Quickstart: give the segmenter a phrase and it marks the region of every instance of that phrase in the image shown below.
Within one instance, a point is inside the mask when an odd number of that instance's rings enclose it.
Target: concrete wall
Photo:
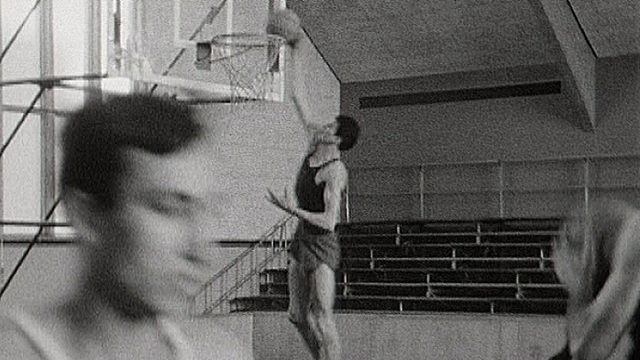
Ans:
[[[337,313],[338,331],[342,339],[344,360],[380,360],[451,359],[534,360],[545,359],[562,347],[564,340],[564,319],[559,316],[517,316],[478,314],[397,314]],[[207,341],[208,335],[220,328],[229,331],[247,346],[252,347],[255,360],[302,360],[311,359],[301,339],[287,319],[287,314],[283,312],[236,314],[184,321],[183,325],[186,332],[194,341]],[[13,306],[22,306],[50,301],[69,292],[78,275],[78,266],[74,248],[61,246],[37,246],[27,260],[24,267],[15,279],[0,304],[0,309]],[[5,253],[11,260],[19,257],[25,248],[10,246]],[[38,272],[45,267],[48,271]]]
[[[452,359],[533,360],[546,359],[564,345],[564,319],[560,316],[519,316],[476,314],[443,314],[341,313],[337,313],[338,330],[343,342],[343,360],[379,360]],[[251,348],[256,360],[311,360],[302,340],[283,311],[249,314],[235,314],[183,321],[182,325],[188,336],[196,341],[206,341],[212,333],[222,328],[236,336],[242,343]],[[38,304],[53,301],[71,291],[79,273],[79,268],[74,248],[67,246],[42,246],[36,246],[0,303],[0,310],[12,307]],[[25,248],[21,246],[11,246],[4,250],[9,261],[17,260]]]
[[[56,300],[72,291],[80,273],[80,264],[78,260],[75,246],[67,245],[36,245],[32,249],[0,300],[0,310],[12,307],[34,305],[51,302]],[[3,253],[4,267],[4,275],[2,279],[6,280],[26,250],[27,245],[5,245]]]
[[[522,316],[479,314],[418,313],[404,314],[380,313],[336,313],[338,330],[343,347],[342,360],[414,360],[419,359],[442,360],[544,360],[557,352],[565,345],[564,318],[557,316]],[[235,314],[187,321],[183,323],[186,333],[195,341],[207,341],[209,334],[222,328],[237,336],[243,344],[252,348],[254,360],[312,360],[301,338],[289,321],[285,312],[259,312],[246,314]]]
[[[0,300],[0,310],[13,307],[26,306],[36,306],[58,301],[74,290],[78,278],[82,273],[82,269],[78,254],[77,245],[70,244],[60,245],[44,245],[40,244],[33,247]],[[220,247],[213,245],[206,247],[205,257],[213,263],[211,271],[212,275],[227,263],[231,259],[244,249]],[[23,244],[7,244],[3,250],[4,273],[0,280],[6,280],[28,247]]]
[[[388,178],[399,177],[394,185],[396,189],[412,188],[406,196],[365,201],[351,206],[362,206],[352,210],[354,221],[420,217],[416,203],[418,178],[408,172],[423,164],[435,164],[520,160],[532,161],[553,158],[605,155],[612,156],[638,153],[638,132],[640,128],[640,99],[638,95],[640,67],[637,55],[612,59],[603,59],[598,62],[597,89],[598,93],[597,122],[595,131],[585,131],[579,124],[575,107],[566,95],[560,94],[374,108],[360,108],[360,98],[385,95],[478,88],[560,79],[560,72],[551,65],[518,69],[507,69],[461,74],[436,75],[420,78],[364,83],[343,84],[341,90],[341,111],[360,119],[363,127],[362,138],[358,145],[345,156],[345,161],[356,179],[359,170],[380,167],[415,167],[411,169],[389,170]],[[439,202],[441,206],[452,203],[455,197],[463,198],[455,209],[448,208],[431,214],[433,218],[457,218],[474,216],[474,209],[479,209],[481,217],[487,214],[497,215],[494,199],[483,198],[484,194],[475,193],[470,196],[459,194]],[[531,208],[514,209],[515,216],[553,216],[564,211],[559,204],[547,207],[558,196],[546,194],[545,201],[532,201]],[[441,191],[496,190],[480,184],[480,188],[456,187],[455,181],[436,183],[435,188]],[[633,167],[625,165],[628,159],[623,159],[612,176],[627,173],[626,186],[637,177]],[[558,170],[536,165],[524,171],[521,177]],[[456,182],[472,183],[475,178],[472,169]],[[392,206],[386,214],[373,211],[381,202]],[[366,187],[367,194],[386,191],[384,187]],[[559,197],[563,203],[576,200],[576,194]],[[568,169],[563,178],[575,178],[574,169]],[[459,167],[449,167],[448,172],[461,171]],[[550,186],[543,180],[540,186]],[[550,184],[559,188],[565,184]],[[488,179],[480,177],[480,183]],[[530,183],[536,179],[528,177]]]
[[[475,314],[393,314],[337,313],[338,330],[343,343],[343,360],[410,360],[421,359],[454,360],[464,359],[483,360],[537,360],[546,359],[561,349],[564,344],[564,321],[561,317],[551,316],[514,316]],[[285,313],[255,313],[254,318],[254,354],[256,360],[306,360],[311,358],[295,328],[288,321]]]
[[[608,72],[614,72],[625,78],[625,82],[615,82],[604,75],[599,77],[603,83],[598,85],[604,93],[615,90],[611,95],[617,99],[624,95],[628,101],[635,101],[636,107],[610,98],[601,104],[598,126],[594,132],[587,132],[576,127],[572,122],[572,106],[561,94],[419,105],[363,109],[359,109],[359,97],[483,87],[520,83],[531,79],[515,77],[518,71],[500,71],[481,73],[456,74],[370,83],[353,83],[343,84],[341,90],[341,112],[359,117],[363,125],[363,140],[348,153],[346,159],[351,167],[475,161],[497,159],[533,159],[575,155],[613,153],[630,153],[638,150],[638,132],[637,109],[638,97],[629,100],[638,84],[630,83],[634,77],[630,70],[638,74],[640,70],[629,67],[616,73],[612,67],[608,67]],[[527,76],[543,80],[555,77],[550,69],[548,73],[532,73]]]

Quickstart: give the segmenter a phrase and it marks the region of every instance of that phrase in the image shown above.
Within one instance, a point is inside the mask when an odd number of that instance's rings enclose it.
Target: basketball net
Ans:
[[[215,36],[211,41],[212,63],[216,62],[222,64],[229,79],[230,91],[230,99],[232,103],[239,103],[253,101],[269,101],[273,100],[274,73],[282,46],[285,42],[284,38],[277,35],[267,34],[235,33]]]

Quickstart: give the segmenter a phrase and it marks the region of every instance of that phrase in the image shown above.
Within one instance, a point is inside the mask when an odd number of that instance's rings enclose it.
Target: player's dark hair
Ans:
[[[358,138],[360,129],[358,124],[356,120],[349,116],[344,115],[340,115],[335,118],[338,123],[338,127],[336,131],[336,136],[340,137],[341,141],[339,145],[339,150],[344,151],[351,149],[356,143]]]
[[[80,190],[92,196],[98,205],[107,208],[113,207],[115,201],[118,177],[122,175],[125,165],[120,152],[127,148],[134,148],[160,155],[176,152],[197,138],[202,133],[202,126],[195,119],[190,108],[172,99],[140,94],[135,95],[113,96],[105,101],[99,100],[91,101],[69,116],[62,135],[62,157],[61,188],[64,195],[71,188]]]

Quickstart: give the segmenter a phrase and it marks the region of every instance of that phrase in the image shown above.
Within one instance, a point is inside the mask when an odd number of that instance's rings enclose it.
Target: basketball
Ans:
[[[304,32],[300,24],[300,21],[297,15],[292,11],[288,9],[284,9],[282,10],[278,10],[272,13],[269,17],[267,28],[267,33],[279,35],[283,37],[289,45],[295,45],[303,36]]]

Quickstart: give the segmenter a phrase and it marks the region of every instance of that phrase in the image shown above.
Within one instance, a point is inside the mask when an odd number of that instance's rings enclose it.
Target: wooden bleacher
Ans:
[[[338,229],[343,257],[341,269],[336,273],[336,309],[355,311],[434,311],[545,314],[563,314],[566,310],[566,292],[555,275],[550,254],[552,240],[558,230],[560,219],[486,219],[470,221],[408,221],[341,224]],[[231,303],[232,311],[286,310],[288,302],[286,269],[270,269],[261,274],[260,296],[233,299]]]

